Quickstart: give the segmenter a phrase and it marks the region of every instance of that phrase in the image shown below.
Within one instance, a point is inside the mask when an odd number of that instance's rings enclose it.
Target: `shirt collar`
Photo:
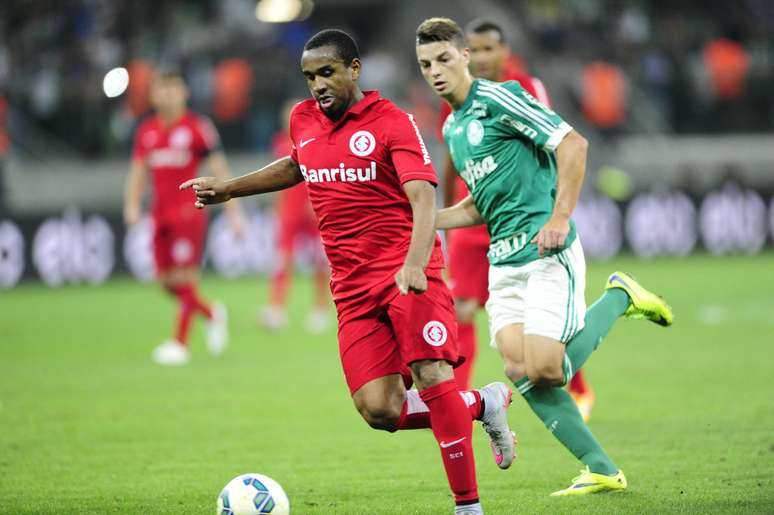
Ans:
[[[318,102],[314,102],[317,110],[322,119],[333,125],[338,125],[340,124],[349,117],[357,115],[363,112],[374,103],[381,99],[379,91],[375,90],[371,90],[363,92],[364,97],[346,111],[339,120],[334,121],[327,117],[320,107]]]
[[[459,109],[453,110],[461,112],[465,110],[471,105],[474,98],[475,98],[479,83],[479,79],[474,79],[471,86],[469,93],[465,101]]]

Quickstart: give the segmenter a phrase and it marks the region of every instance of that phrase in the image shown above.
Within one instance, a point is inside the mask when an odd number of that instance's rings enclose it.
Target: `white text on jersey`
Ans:
[[[494,157],[490,155],[479,161],[475,161],[471,159],[466,160],[464,168],[460,174],[471,192],[475,187],[477,181],[493,172],[498,166],[494,159]]]
[[[371,161],[369,167],[365,168],[347,168],[343,162],[339,164],[339,168],[325,168],[311,169],[302,164],[298,165],[300,169],[305,181],[309,183],[328,182],[366,182],[376,180],[376,162]]]

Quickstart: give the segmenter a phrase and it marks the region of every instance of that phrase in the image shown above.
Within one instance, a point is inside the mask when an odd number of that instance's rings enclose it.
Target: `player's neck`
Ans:
[[[159,110],[157,113],[164,126],[170,126],[176,123],[179,119],[183,117],[186,111],[185,107],[181,108],[166,110]]]
[[[455,110],[459,109],[465,102],[471,90],[473,82],[472,76],[469,73],[464,75],[464,76],[458,87],[448,95],[443,97],[451,106]]]

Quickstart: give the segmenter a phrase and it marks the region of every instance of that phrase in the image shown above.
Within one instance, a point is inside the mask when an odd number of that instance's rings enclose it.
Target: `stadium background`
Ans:
[[[352,31],[361,46],[364,64],[363,87],[378,89],[415,114],[435,156],[439,156],[435,127],[438,102],[422,81],[414,62],[412,32],[417,19],[443,12],[465,21],[483,13],[505,22],[514,52],[512,65],[528,70],[545,81],[558,111],[592,141],[588,181],[576,216],[588,255],[605,259],[627,249],[640,256],[687,255],[701,248],[715,254],[756,253],[771,244],[774,227],[774,155],[770,147],[774,118],[771,34],[774,8],[767,2],[747,0],[729,14],[723,6],[701,2],[489,2],[479,3],[342,1],[298,2],[302,21],[271,23],[257,21],[255,2],[232,0],[224,2],[5,2],[2,8],[3,37],[0,49],[0,148],[3,158],[0,240],[0,284],[8,289],[23,275],[54,285],[84,281],[98,283],[127,268],[145,279],[151,274],[146,233],[126,235],[118,217],[132,133],[148,107],[148,81],[154,63],[182,66],[191,84],[191,106],[211,116],[220,130],[234,174],[254,169],[269,161],[268,145],[279,124],[279,109],[285,100],[307,94],[296,64],[303,42],[320,27],[336,25]],[[254,214],[254,237],[240,245],[210,246],[208,263],[225,275],[270,271],[272,251],[270,197],[246,202]],[[109,82],[113,68],[128,69],[128,90]],[[284,14],[295,2],[277,2],[263,16]],[[108,98],[104,88],[118,87],[119,96]]]
[[[652,281],[676,305],[678,325],[669,334],[626,328],[627,347],[609,351],[593,364],[591,378],[604,398],[591,427],[608,439],[623,427],[634,433],[617,452],[655,477],[663,470],[649,462],[645,446],[670,449],[663,456],[685,483],[602,505],[582,504],[579,511],[771,511],[774,507],[774,424],[770,383],[774,337],[774,150],[774,4],[765,0],[729,3],[693,1],[499,1],[255,0],[121,2],[81,0],[62,2],[5,0],[0,11],[0,512],[118,512],[149,513],[202,512],[228,478],[260,462],[309,513],[323,513],[338,501],[337,513],[382,513],[379,508],[357,509],[367,499],[386,507],[390,496],[348,482],[373,473],[367,468],[326,469],[326,458],[300,472],[285,461],[283,427],[307,422],[276,399],[268,402],[269,412],[241,413],[264,388],[289,388],[288,397],[303,404],[304,390],[289,378],[302,377],[319,394],[320,405],[311,412],[321,436],[356,449],[384,443],[384,435],[369,434],[345,399],[332,332],[312,343],[300,328],[291,328],[278,349],[272,336],[254,329],[254,310],[266,296],[265,277],[274,267],[272,196],[244,200],[251,217],[250,238],[209,243],[204,288],[228,300],[233,312],[233,355],[215,364],[204,359],[173,380],[152,368],[147,357],[173,308],[154,287],[137,285],[152,278],[147,224],[127,235],[121,220],[121,203],[132,132],[148,109],[147,88],[153,65],[166,62],[181,66],[191,86],[191,107],[212,117],[221,135],[233,174],[242,174],[269,162],[269,140],[278,127],[282,102],[308,94],[297,64],[304,40],[323,27],[349,30],[359,43],[364,65],[363,88],[376,88],[415,115],[437,164],[442,148],[435,135],[438,102],[420,77],[413,53],[413,30],[424,17],[446,15],[464,23],[482,15],[503,22],[514,52],[513,63],[544,80],[558,112],[591,141],[588,177],[576,218],[590,262],[589,296],[610,268],[622,266]],[[130,452],[109,446],[97,425],[117,416],[111,403],[138,414],[121,427],[128,435],[173,434],[162,414],[171,403],[201,414],[192,419],[174,412],[173,420],[190,426],[183,444],[209,450],[198,463],[155,442],[151,447],[177,466],[135,468]],[[547,486],[569,479],[566,456],[531,464],[526,450],[527,476],[520,499],[539,512],[556,509],[541,498]],[[414,436],[404,436],[377,450],[378,457],[435,456]],[[391,489],[429,480],[427,474],[386,467],[377,477]],[[49,502],[34,481],[48,470],[64,478],[63,493]],[[540,430],[527,425],[521,440],[538,452],[561,453]],[[258,459],[239,446],[239,437],[256,432],[273,443]],[[484,351],[477,378],[492,381],[500,375],[496,356]],[[91,457],[92,443],[122,466],[133,485],[127,493],[112,461]],[[291,308],[302,313],[312,296],[310,283],[302,281]],[[167,487],[178,473],[191,474],[190,484],[168,493]],[[232,430],[207,431],[213,420],[235,418]],[[142,456],[150,444],[127,437],[121,441]],[[423,501],[405,497],[405,512],[423,513]],[[643,396],[636,409],[622,392],[631,389]],[[123,88],[116,67],[128,70],[128,88]],[[500,487],[487,492],[504,500],[512,493]],[[346,430],[320,421],[345,420]],[[503,500],[497,513],[513,512]],[[311,358],[327,371],[304,364]],[[228,389],[226,401],[213,397]]]

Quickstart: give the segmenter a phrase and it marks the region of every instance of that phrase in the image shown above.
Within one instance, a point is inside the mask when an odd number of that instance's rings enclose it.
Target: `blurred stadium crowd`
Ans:
[[[136,119],[148,110],[147,90],[152,67],[159,62],[183,66],[192,88],[191,106],[212,116],[223,133],[226,148],[265,148],[278,123],[278,110],[283,99],[306,93],[296,67],[300,49],[307,37],[323,26],[336,25],[352,30],[364,52],[366,86],[378,87],[404,103],[416,102],[419,77],[410,46],[395,44],[391,39],[395,26],[405,19],[397,13],[407,2],[318,1],[306,20],[277,24],[256,21],[254,0],[161,0],[153,2],[114,2],[106,0],[37,1],[6,0],[0,8],[0,90],[12,139],[23,151],[27,140],[53,140],[89,156],[125,154]],[[487,1],[508,14],[513,28],[514,64],[542,77],[565,111],[570,108],[601,134],[656,132],[694,133],[739,131],[766,131],[774,129],[774,99],[770,93],[774,68],[774,4],[765,0],[743,0],[733,5],[703,1],[579,0]],[[106,72],[117,66],[127,67],[130,77],[128,91],[119,99],[107,99],[101,87]],[[438,12],[455,16],[454,2],[439,5]],[[460,10],[468,18],[470,8]]]
[[[586,187],[575,217],[589,257],[608,258],[625,248],[641,256],[686,255],[701,247],[717,254],[758,252],[774,239],[774,155],[771,151],[774,112],[774,1],[740,0],[733,4],[695,0],[480,0],[166,0],[123,2],[104,0],[6,0],[0,3],[0,287],[10,287],[33,272],[49,284],[106,280],[116,268],[148,280],[153,273],[147,232],[126,232],[118,216],[132,135],[142,117],[149,112],[149,85],[155,65],[173,66],[183,71],[190,85],[190,107],[213,118],[235,173],[243,173],[268,160],[272,137],[280,128],[283,103],[309,94],[297,65],[304,42],[321,28],[336,27],[349,31],[359,43],[364,66],[361,86],[378,90],[414,114],[436,160],[442,143],[437,141],[438,101],[422,80],[414,57],[414,32],[418,21],[430,16],[450,16],[463,24],[483,16],[502,22],[513,50],[509,64],[544,80],[557,111],[592,142]],[[251,212],[251,239],[211,243],[206,261],[223,275],[271,271],[274,261],[272,213],[262,205]]]

